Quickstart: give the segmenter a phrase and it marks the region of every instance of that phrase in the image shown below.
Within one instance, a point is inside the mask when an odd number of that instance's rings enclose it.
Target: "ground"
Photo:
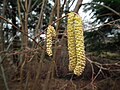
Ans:
[[[95,64],[97,63],[93,63],[94,71],[94,73],[91,69],[91,65],[88,61],[85,70],[81,76],[78,76],[80,77],[74,75],[70,72],[64,67],[62,68],[59,66],[58,68],[54,68],[54,61],[52,64],[51,61],[46,61],[40,62],[32,61],[30,62],[25,64],[24,68],[22,68],[22,73],[18,71],[21,71],[21,68],[15,71],[15,67],[14,67],[8,63],[6,63],[4,64],[6,77],[9,89],[12,90],[119,90],[120,87],[119,82],[120,84],[120,79],[119,74],[120,76],[120,71],[113,71],[106,70],[100,69],[102,70],[99,74],[100,68]],[[110,60],[103,58],[101,58],[90,56],[88,58],[93,61],[95,62],[99,59],[99,63],[105,61],[103,62],[107,62]],[[4,84],[1,73],[0,75],[0,90],[6,90]],[[110,68],[114,70],[116,69],[112,68],[112,66],[108,68]],[[117,67],[118,70],[119,70],[120,67]],[[56,71],[56,69],[58,70],[60,71]],[[107,67],[106,65],[105,68]]]

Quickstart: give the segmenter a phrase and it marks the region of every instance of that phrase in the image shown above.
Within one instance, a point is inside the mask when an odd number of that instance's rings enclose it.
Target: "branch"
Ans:
[[[59,0],[55,0],[55,3],[53,8],[52,9],[51,16],[50,14],[49,24],[52,23],[55,12],[57,5],[57,1]]]
[[[120,16],[120,13],[119,13],[113,9],[108,6],[100,4],[93,2],[89,3],[85,3],[80,5],[87,5],[92,4],[101,6],[111,11],[117,15]]]
[[[19,28],[12,23],[8,21],[8,20],[1,16],[0,15],[0,19],[4,20],[5,21],[10,24],[20,32],[26,36],[34,41],[36,45],[40,46],[41,48],[42,50],[43,48],[43,47],[39,45],[36,41],[36,40],[29,36],[21,30],[19,30]]]
[[[108,13],[104,14],[97,16],[97,18],[107,16],[112,16],[117,14],[114,13]]]
[[[60,18],[60,0],[58,0],[57,5],[57,18]],[[56,26],[56,30],[58,30],[60,23],[60,21],[58,21]]]
[[[84,0],[78,0],[74,10],[74,12],[78,13],[79,10],[82,4],[82,1]]]
[[[119,21],[120,21],[120,19],[116,19],[118,20],[114,20],[107,23],[102,24],[104,25],[96,26],[96,27],[85,30],[86,31],[88,31],[96,29],[107,25],[111,25],[111,24],[116,22]],[[117,27],[119,28],[118,25]]]
[[[12,25],[14,28],[18,29],[18,27],[17,27],[12,23],[8,21],[8,20],[1,16],[0,15],[0,19],[1,19]]]
[[[6,79],[5,70],[2,64],[0,64],[0,66],[3,78],[5,85],[6,90],[9,90],[7,80]]]
[[[36,27],[35,28],[35,32],[38,33],[39,31],[38,32],[39,26],[41,28],[42,21],[43,17],[43,13],[46,0],[43,0],[40,13],[39,15],[39,19]]]

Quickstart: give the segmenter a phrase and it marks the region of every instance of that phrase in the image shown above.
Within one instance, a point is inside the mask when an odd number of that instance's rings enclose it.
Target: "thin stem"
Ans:
[[[120,16],[120,13],[119,13],[113,9],[108,6],[102,4],[94,3],[96,2],[93,2],[89,3],[85,3],[80,5],[86,5],[93,4],[98,5],[104,7],[109,10],[116,14],[116,15]]]
[[[52,9],[51,15],[49,20],[49,24],[51,24],[52,23],[55,12],[57,5],[57,1],[59,0],[55,0],[55,3],[53,8]]]
[[[78,0],[76,5],[74,9],[74,12],[78,13],[80,6],[81,8],[82,2],[84,0]]]
[[[33,40],[35,44],[41,47],[42,50],[43,48],[43,47],[39,45],[40,44],[36,42],[36,40],[29,36],[27,36],[29,35],[25,33],[12,23],[8,21],[8,20],[1,16],[0,15],[0,19],[2,19],[13,26],[14,27],[20,32],[29,38]]]
[[[3,66],[4,65],[0,64],[1,72],[2,70],[2,75],[4,82],[6,90],[9,90],[6,78]],[[1,56],[0,58],[1,60]]]
[[[43,17],[42,19],[43,15],[43,13],[46,0],[43,0],[42,7],[41,5],[41,10],[39,15],[39,19],[37,25],[35,29],[36,33],[36,35],[39,31],[38,32],[39,26],[41,28],[42,21]]]
[[[58,0],[57,5],[57,18],[60,18],[60,0]],[[57,23],[56,30],[58,30],[60,23],[60,19]]]

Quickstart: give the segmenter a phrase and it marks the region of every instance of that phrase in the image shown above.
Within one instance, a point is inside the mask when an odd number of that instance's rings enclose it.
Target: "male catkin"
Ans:
[[[46,44],[46,50],[49,56],[52,56],[53,52],[52,54],[52,37],[55,37],[56,35],[56,34],[55,30],[53,26],[49,25],[47,29],[47,35],[46,39],[47,37]]]
[[[74,71],[77,61],[76,52],[76,42],[75,38],[74,25],[73,26],[74,22],[74,14],[73,13],[69,13],[68,16],[67,29],[68,41],[68,45],[69,59],[69,69],[70,71]]]
[[[73,12],[72,12],[68,14],[68,21],[67,26],[68,42],[68,46],[69,60],[70,58],[69,63],[69,69],[70,71],[74,71],[74,74],[79,75],[77,76],[81,75],[84,70],[86,62],[85,56],[84,43],[83,28],[82,21],[81,17],[77,14]]]

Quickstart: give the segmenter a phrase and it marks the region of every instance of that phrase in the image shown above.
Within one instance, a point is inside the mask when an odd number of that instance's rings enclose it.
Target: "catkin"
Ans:
[[[68,16],[67,30],[68,40],[68,44],[69,58],[69,69],[70,71],[74,71],[77,61],[76,54],[76,49],[75,46],[76,48],[75,41],[75,35],[73,30],[74,30],[73,22],[74,24],[73,20],[74,22],[74,14],[69,13]]]
[[[74,74],[79,75],[77,76],[81,75],[84,70],[86,62],[85,57],[84,42],[83,30],[82,21],[81,17],[77,14],[73,12],[72,12],[68,14],[68,21],[67,26],[68,42],[68,50],[70,62],[69,60],[69,69],[70,71],[74,71]]]
[[[47,29],[47,35],[46,39],[47,37],[46,46],[46,50],[49,56],[52,56],[53,52],[52,54],[52,37],[55,37],[56,35],[56,34],[55,30],[53,26],[49,25]]]

